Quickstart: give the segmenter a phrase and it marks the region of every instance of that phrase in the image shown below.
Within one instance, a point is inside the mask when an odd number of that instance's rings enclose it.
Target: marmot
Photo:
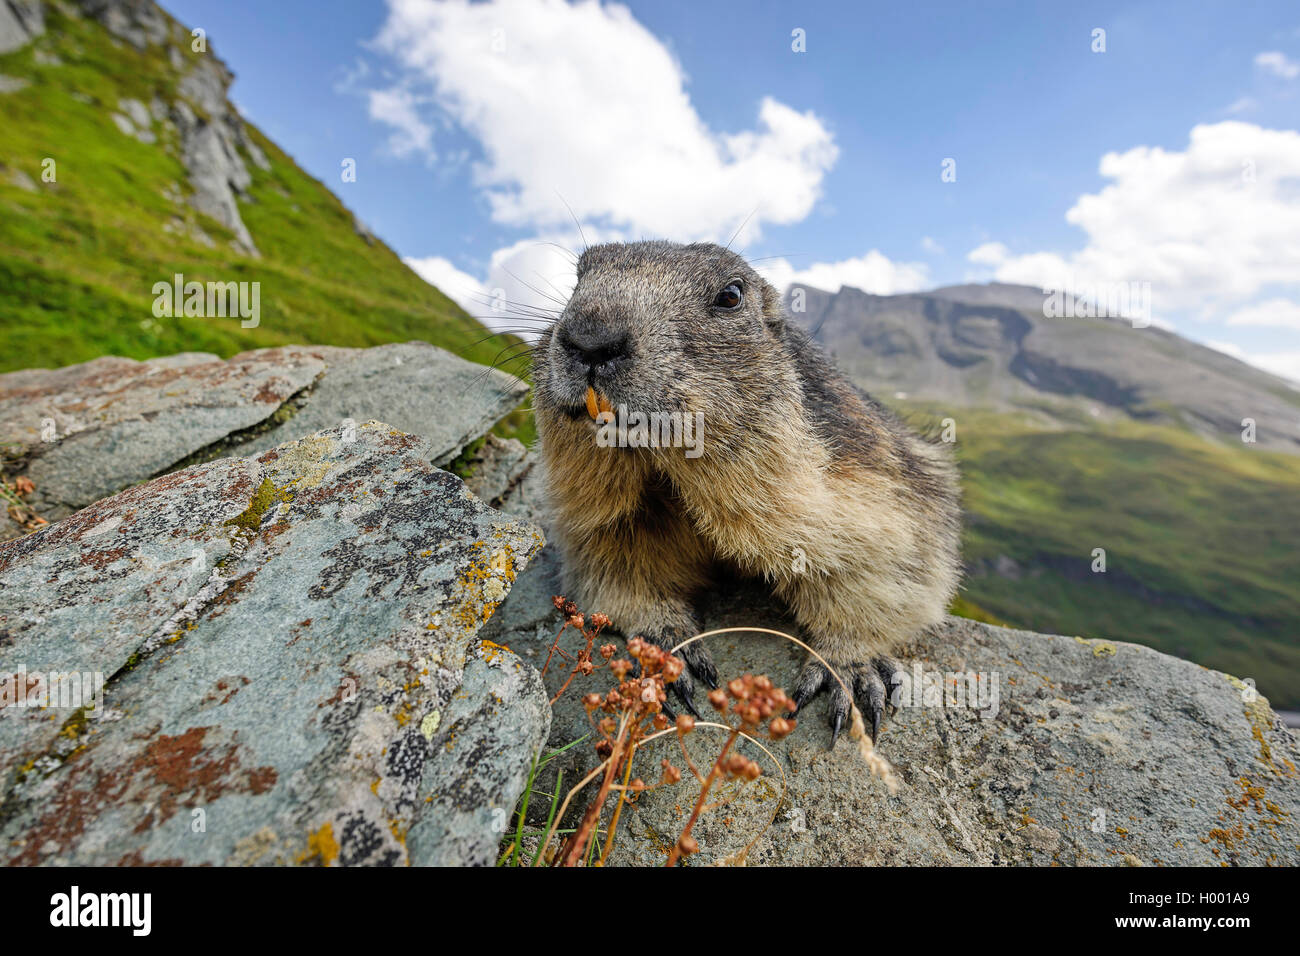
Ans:
[[[590,612],[604,612],[625,636],[639,635],[668,648],[702,630],[693,602],[720,563],[765,580],[792,611],[813,647],[850,683],[874,736],[899,672],[888,652],[923,628],[941,620],[958,584],[960,507],[956,472],[945,447],[922,438],[843,377],[805,331],[784,317],[779,295],[741,256],[716,245],[645,241],[591,246],[578,258],[576,287],[562,312],[533,346],[534,401],[552,536],[560,549],[566,593]],[[634,426],[625,443],[597,442],[601,429],[624,426],[635,412],[702,428],[693,454],[681,447],[618,447],[651,444]],[[791,692],[799,706],[824,689],[832,692],[832,746],[849,713],[849,696],[811,656]],[[715,687],[718,673],[701,641],[680,652],[689,668],[673,687],[693,713],[693,675]]]

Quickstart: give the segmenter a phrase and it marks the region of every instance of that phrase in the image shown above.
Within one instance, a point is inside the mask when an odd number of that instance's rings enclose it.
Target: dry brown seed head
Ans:
[[[685,714],[679,714],[676,719],[676,728],[679,734],[686,734],[693,731],[695,724],[695,720],[691,715]]]
[[[726,694],[720,689],[714,689],[708,696],[709,702],[716,710],[721,711],[725,710],[727,703]]]

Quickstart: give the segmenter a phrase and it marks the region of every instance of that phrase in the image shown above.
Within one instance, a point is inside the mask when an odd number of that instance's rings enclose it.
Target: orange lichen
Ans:
[[[331,866],[339,856],[340,848],[333,834],[332,823],[326,822],[321,828],[308,836],[306,850],[296,858],[299,865],[318,858],[322,866]]]

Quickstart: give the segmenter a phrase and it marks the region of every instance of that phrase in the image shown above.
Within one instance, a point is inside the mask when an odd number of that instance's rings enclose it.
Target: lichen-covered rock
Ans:
[[[37,514],[53,521],[112,493],[180,466],[221,456],[248,456],[351,419],[355,423],[376,418],[429,439],[433,461],[443,465],[523,400],[527,385],[499,371],[485,369],[426,343],[414,342],[363,349],[297,346],[249,351],[225,361],[207,353],[187,353],[140,362],[112,356],[54,370],[39,369],[0,374],[0,441],[16,444],[17,474],[24,474],[36,485],[30,501]]]
[[[768,743],[789,783],[782,802],[782,774],[762,751],[742,741],[741,751],[761,764],[763,776],[748,786],[724,785],[714,793],[733,802],[704,814],[693,832],[703,850],[695,862],[714,862],[736,853],[762,832],[748,860],[752,864],[894,865],[993,864],[1297,865],[1300,861],[1300,746],[1263,699],[1233,677],[1133,644],[1029,633],[953,618],[900,655],[910,672],[920,669],[919,694],[908,699],[882,731],[878,751],[893,763],[901,785],[895,796],[870,773],[847,735],[830,751],[825,696],[804,709],[795,732],[780,743]],[[518,583],[481,636],[505,644],[539,667],[561,625],[549,597],[562,591],[554,558],[547,548]],[[646,793],[623,811],[612,864],[661,864],[689,815],[699,789],[684,768],[685,782]],[[706,639],[724,681],[745,673],[764,674],[789,689],[804,652],[780,638],[741,633]],[[758,626],[798,633],[790,619],[752,583],[732,582],[711,597],[705,627]],[[607,671],[577,678],[556,706],[548,748],[558,748],[592,732],[580,697],[610,687]],[[597,764],[589,741],[552,760],[536,786],[548,793],[560,768],[567,786]],[[677,745],[669,738],[647,746],[633,772],[653,784],[665,757],[683,766]],[[724,740],[719,731],[701,728],[688,738],[695,761],[706,767]],[[963,685],[964,706],[936,706],[955,677]],[[545,683],[553,695],[568,673],[559,657]],[[701,694],[698,702],[708,720],[711,710]]]
[[[401,430],[420,434],[430,442],[434,464],[443,465],[455,458],[467,444],[482,435],[526,398],[528,385],[503,372],[470,363],[449,352],[418,341],[362,349],[298,346],[285,351],[303,361],[322,360],[328,368],[295,416],[276,428],[238,445],[238,454],[251,454],[315,430],[336,426],[345,419],[360,421],[376,417]]]
[[[488,434],[469,460],[464,478],[468,487],[480,498],[495,507],[505,504],[536,464],[535,457],[522,443],[515,439],[503,439],[496,435]]]
[[[362,864],[489,863],[550,717],[538,677],[505,648],[480,643],[477,632],[543,541],[534,527],[486,508],[456,477],[430,466],[430,442],[374,421],[317,433],[247,459],[227,458],[174,473],[109,498],[35,534],[0,545],[0,635],[7,706],[0,708],[0,756],[4,769],[0,817],[0,860],[13,863]],[[63,673],[103,674],[103,694],[75,708],[41,697]],[[19,693],[43,707],[13,705]]]
[[[0,375],[0,439],[21,445],[20,455],[29,459],[25,472],[37,487],[32,502],[46,518],[56,519],[131,484],[155,476],[195,452],[272,416],[291,396],[310,385],[326,366],[320,359],[276,348],[243,354],[227,362],[207,353],[188,353],[142,362],[112,356],[53,370],[27,370]]]

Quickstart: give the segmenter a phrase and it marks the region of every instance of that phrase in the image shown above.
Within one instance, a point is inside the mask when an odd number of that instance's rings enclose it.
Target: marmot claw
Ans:
[[[848,692],[825,666],[816,660],[809,660],[796,681],[793,697],[796,713],[809,701],[825,690],[831,693],[830,722],[832,733],[830,747],[833,748],[844,725],[849,720],[851,705],[850,691],[856,699],[869,726],[873,744],[878,738],[881,720],[888,706],[891,717],[897,708],[890,702],[901,683],[900,666],[890,658],[880,656],[865,662],[832,662],[832,666],[849,687]]]

